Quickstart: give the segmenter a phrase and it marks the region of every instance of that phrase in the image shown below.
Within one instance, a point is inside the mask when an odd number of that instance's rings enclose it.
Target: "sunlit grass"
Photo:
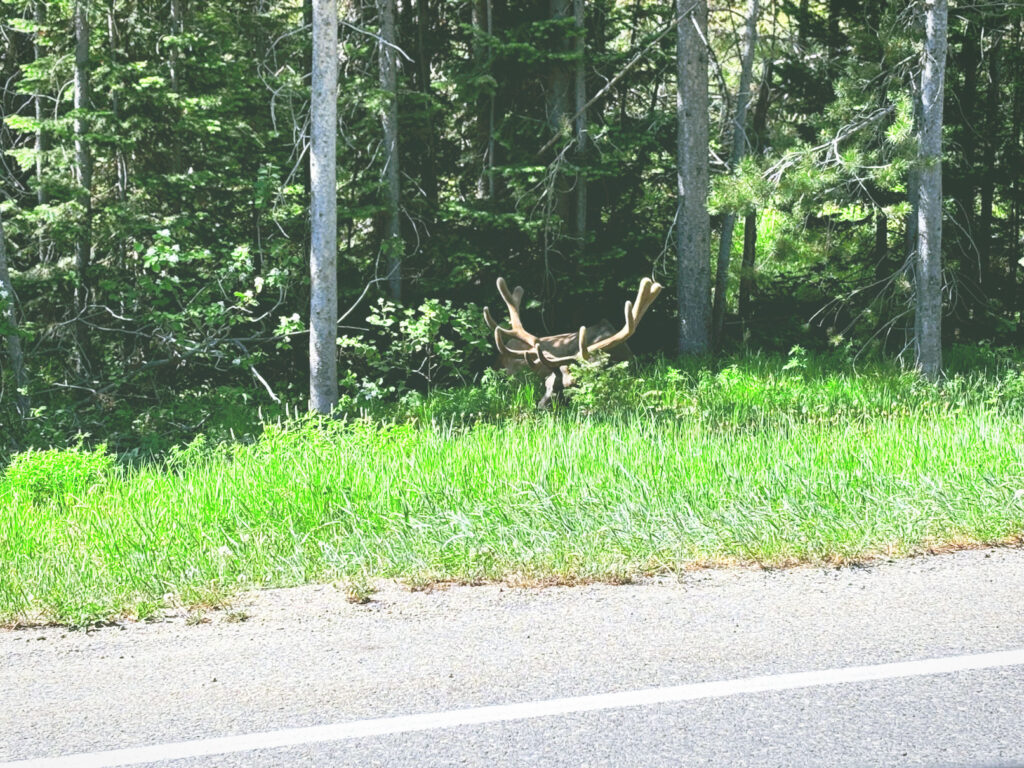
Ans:
[[[509,390],[454,393],[392,411],[393,422],[375,418],[272,426],[250,444],[192,444],[161,461],[129,468],[97,448],[19,454],[0,480],[0,622],[47,621],[82,623],[120,616],[146,617],[172,604],[215,604],[239,589],[323,580],[398,577],[417,583],[437,581],[613,579],[716,563],[846,562],[968,544],[1018,541],[1024,531],[1024,422],[1014,373],[936,388],[894,371],[856,374],[807,371],[812,360],[793,365],[737,366],[714,372],[658,366],[637,377],[595,374],[573,407],[554,414],[533,414],[527,408],[496,415]]]

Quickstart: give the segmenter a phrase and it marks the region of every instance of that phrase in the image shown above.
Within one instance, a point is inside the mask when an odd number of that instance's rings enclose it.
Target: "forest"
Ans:
[[[327,581],[364,603],[384,577],[424,590],[441,583],[575,584],[736,565],[850,564],[978,546],[1020,546],[1024,529],[1024,368],[1020,261],[1024,114],[1024,5],[976,0],[745,0],[741,3],[631,0],[214,0],[0,0],[0,627],[149,619],[180,608],[197,624],[248,589]]]
[[[757,0],[719,4],[638,0],[354,0],[337,5],[333,140],[335,243],[330,259],[338,304],[335,408],[354,412],[486,379],[495,354],[480,308],[500,305],[495,278],[525,287],[524,322],[538,333],[559,333],[607,317],[615,323],[644,275],[667,286],[630,343],[639,355],[692,356],[713,367],[730,356],[806,350],[861,360],[882,359],[935,380],[943,374],[941,350],[1011,348],[1021,336],[1021,175],[1024,134],[1024,6],[984,0]],[[75,435],[92,436],[118,450],[161,450],[204,433],[231,434],[309,407],[312,205],[311,132],[318,108],[313,0],[165,0],[2,0],[0,67],[0,377],[1,450],[64,444]]]

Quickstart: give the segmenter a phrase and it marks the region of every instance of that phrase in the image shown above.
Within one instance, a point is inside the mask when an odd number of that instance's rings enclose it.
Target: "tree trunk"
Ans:
[[[552,62],[550,66],[546,95],[546,117],[553,137],[562,137],[572,128],[565,123],[570,117],[570,72],[567,64],[562,58]],[[572,190],[568,178],[562,169],[556,168],[552,183],[549,212],[549,227],[551,214],[557,218],[558,227],[548,241],[545,248],[547,258],[549,251],[557,248],[557,243],[567,231],[572,211]],[[572,12],[572,0],[550,0],[550,16],[552,20],[560,20],[568,18]],[[563,39],[556,40],[554,53],[563,54],[569,49]]]
[[[433,119],[433,99],[431,93],[431,52],[427,46],[427,32],[430,21],[429,0],[416,0],[417,42],[416,62],[417,66],[417,87],[422,95],[426,124],[426,151],[422,163],[422,183],[431,216],[436,212],[438,204],[438,180],[436,166],[436,155]]]
[[[89,127],[86,113],[91,107],[89,68],[90,27],[88,17],[88,0],[76,0],[74,8],[75,51],[74,94],[75,117],[74,121],[75,149],[79,201],[83,209],[83,215],[77,235],[75,251],[76,262],[75,311],[76,370],[79,375],[87,374],[91,364],[91,357],[88,331],[84,321],[90,299],[91,278],[90,274],[92,243],[92,161],[91,150],[86,140]]]
[[[35,133],[37,199],[39,205],[46,205],[49,201],[48,192],[43,180],[43,155],[47,148],[46,138],[42,125],[45,119],[44,94],[36,92],[34,96],[34,103],[37,126]],[[43,0],[37,0],[34,4],[34,17],[37,28],[33,44],[33,52],[34,58],[37,62],[44,57],[44,51],[39,41],[42,30],[46,22],[46,6]],[[40,261],[43,261],[42,243],[40,243]]]
[[[751,211],[746,216],[744,222],[744,242],[739,285],[738,310],[741,318],[745,321],[751,320],[751,297],[753,292],[756,256],[757,228],[757,211]]]
[[[574,20],[576,35],[575,41],[574,80],[574,112],[577,116],[574,125],[574,132],[576,143],[576,166],[581,169],[586,159],[587,148],[586,91],[585,60],[585,31],[584,0],[573,0]],[[585,247],[587,231],[587,182],[585,174],[580,169],[575,176],[575,211],[574,234],[577,240],[578,257],[582,258]]]
[[[400,207],[401,196],[399,154],[397,73],[396,50],[395,0],[378,0],[380,31],[382,40],[379,45],[380,84],[387,100],[382,113],[385,165],[384,174],[386,202],[386,222],[382,248],[388,264],[388,280],[391,299],[399,303],[402,299],[402,274],[403,244],[401,236]]]
[[[184,25],[182,4],[185,0],[170,0],[170,15],[171,33],[176,36],[183,34]],[[179,94],[179,76],[178,47],[179,43],[175,43],[170,49],[169,62],[170,88],[172,93]],[[171,161],[173,174],[178,175],[182,173],[182,163],[181,142],[179,134],[176,129],[172,134],[172,156]],[[179,122],[181,117],[180,107],[175,107]]]
[[[26,390],[28,383],[20,337],[18,333],[18,325],[14,291],[10,276],[6,252],[6,243],[2,220],[0,216],[0,319],[6,327],[6,338],[8,357],[10,361],[16,388],[15,401],[19,415],[25,419],[29,414],[29,401]]]
[[[118,125],[120,121],[120,98],[119,77],[116,71],[117,53],[120,49],[120,41],[118,33],[115,12],[115,0],[109,0],[107,14],[109,53],[111,65],[114,70],[113,82],[110,92],[110,103],[111,115],[114,125]],[[122,144],[118,141],[115,145],[114,154],[115,188],[118,204],[123,208],[126,202],[128,181],[127,162]],[[122,268],[126,261],[126,246],[124,238],[118,237],[117,248],[120,257],[119,264]]]
[[[951,321],[962,328],[967,325],[983,303],[981,274],[975,214],[976,186],[978,165],[977,146],[981,138],[977,113],[978,77],[981,54],[973,25],[967,24],[957,61],[963,74],[963,85],[956,94],[959,107],[953,114],[954,120],[958,116],[964,138],[961,144],[964,172],[949,191],[956,202],[951,215],[960,223],[952,231],[961,230],[958,238],[963,240],[960,270],[961,277],[969,284],[969,289],[958,294],[963,311],[952,313]]]
[[[548,89],[546,95],[546,115],[552,134],[559,135],[566,129],[565,121],[569,115],[569,73],[568,68],[564,60],[556,60],[551,65],[548,78]],[[550,16],[552,20],[560,20],[568,18],[572,10],[571,0],[550,0]],[[563,40],[557,40],[555,49],[553,53],[564,54],[567,50]]]
[[[303,47],[305,71],[313,72],[313,36],[312,32],[314,16],[313,11],[313,0],[302,0],[303,26],[310,31],[308,37],[304,37],[308,44]],[[304,199],[311,208],[312,183],[311,176],[311,161],[307,157],[307,161],[302,164],[302,174]],[[304,222],[302,235],[303,239],[303,253],[310,253],[311,241],[311,217],[307,217]],[[302,137],[312,140],[308,134]]]
[[[929,380],[938,380],[942,367],[941,327],[942,303],[942,267],[941,248],[942,226],[942,168],[941,164],[944,80],[947,45],[947,0],[926,0],[926,35],[921,82],[922,119],[918,142],[919,194],[918,225],[918,256],[915,274],[916,362],[919,371]]]
[[[741,71],[734,117],[730,169],[735,172],[742,161],[747,148],[746,117],[756,43],[759,0],[749,0],[741,58]],[[721,345],[726,305],[726,299],[733,233],[737,214],[729,212],[724,215],[716,269],[714,300],[712,315],[713,341],[716,348]]]
[[[875,213],[875,243],[874,247],[875,269],[875,277],[876,281],[884,280],[890,273],[891,266],[888,257],[888,217],[881,208]]]
[[[47,137],[43,127],[43,123],[46,117],[43,94],[38,92],[34,94],[35,115],[37,123],[35,134],[35,150],[36,154],[35,165],[37,192],[37,201],[40,206],[48,204],[49,200],[49,195],[44,179],[44,155],[47,149]],[[33,55],[36,62],[42,59],[45,51],[39,41],[46,22],[46,6],[43,0],[37,0],[34,4],[34,18],[37,28],[33,43]],[[46,263],[46,245],[44,236],[41,231],[38,238],[38,259],[40,263]]]
[[[491,85],[491,92],[486,96],[478,97],[477,108],[478,154],[481,159],[481,168],[477,183],[477,198],[493,200],[495,196],[494,158],[495,148],[494,134],[495,124],[495,93]],[[491,0],[473,0],[471,7],[472,25],[477,31],[481,39],[486,34],[486,44],[478,38],[474,46],[474,56],[478,76],[485,71],[490,72],[491,46],[490,41],[493,37],[493,9]]]
[[[797,26],[797,39],[799,47],[802,49],[807,40],[811,30],[811,16],[809,8],[809,0],[800,0],[798,11]]]
[[[751,320],[751,298],[754,287],[757,232],[757,211],[752,211],[746,215],[744,223],[744,246],[739,286],[738,309],[741,317],[746,321]],[[768,60],[764,65],[753,117],[751,149],[760,150],[764,140],[773,74],[772,61]]]
[[[1018,286],[1019,262],[1020,254],[1018,250],[1022,235],[1021,218],[1022,193],[1019,175],[1014,174],[1010,182],[1009,196],[1011,201],[1009,229],[1011,247],[1007,249],[1007,265],[1009,273],[1007,304],[1010,318],[1020,323],[1023,318],[1018,317],[1020,293]],[[1024,154],[1024,86],[1024,82],[1019,75],[1012,79],[1012,110],[1010,144],[1014,149],[1010,157],[1010,163],[1015,161],[1019,165]],[[1024,42],[1021,25],[1015,25],[1014,33],[1011,37],[1013,44],[1011,50],[1020,51]]]
[[[311,182],[311,237],[310,260],[311,290],[310,313],[310,410],[328,415],[336,405],[338,396],[337,357],[337,333],[338,311],[337,292],[336,169],[337,95],[337,0],[313,0],[313,58],[312,75],[310,172]]]
[[[979,271],[979,280],[982,296],[986,296],[991,282],[993,207],[996,167],[996,154],[1000,133],[999,129],[1000,121],[999,106],[1001,83],[999,66],[1001,47],[997,42],[989,53],[989,84],[986,101],[986,111],[984,149],[980,182],[980,205],[978,231]]]
[[[905,222],[905,250],[911,263],[915,263],[918,244],[918,226],[920,183],[920,170],[916,164],[911,164],[908,170],[907,179],[907,188],[909,208]],[[913,106],[913,130],[916,135],[920,135],[923,116],[920,87],[917,81],[911,83]]]
[[[708,13],[706,0],[677,0],[677,171],[678,199],[676,222],[677,275],[677,298],[679,317],[678,352],[700,354],[707,352],[710,344],[711,299],[710,294],[710,224],[707,206],[709,179],[709,120],[707,27]]]

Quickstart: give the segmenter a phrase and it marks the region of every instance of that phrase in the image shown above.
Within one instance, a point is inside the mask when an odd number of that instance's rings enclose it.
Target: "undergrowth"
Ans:
[[[440,580],[550,583],[594,579],[625,580],[634,575],[720,563],[840,563],[968,545],[1020,541],[1024,529],[1024,377],[1013,361],[958,374],[935,386],[887,364],[857,366],[795,350],[787,357],[745,357],[717,366],[655,362],[636,370],[584,368],[574,397],[547,413],[535,412],[533,384],[494,375],[486,384],[339,414],[338,418],[280,420],[247,440],[198,439],[147,462],[121,463],[100,445],[17,453],[0,476],[0,623],[44,622],[80,624],[122,617],[147,618],[175,605],[205,608],[224,605],[237,590],[339,579],[355,601],[367,598],[374,578],[397,577],[418,585]]]

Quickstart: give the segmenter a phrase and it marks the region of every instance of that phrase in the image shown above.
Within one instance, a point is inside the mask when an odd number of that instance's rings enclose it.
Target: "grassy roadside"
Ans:
[[[417,582],[439,580],[623,578],[632,574],[726,562],[843,562],[976,543],[1019,541],[1024,531],[1024,414],[1014,392],[1019,375],[934,388],[898,374],[809,376],[806,370],[778,367],[761,371],[732,368],[695,377],[665,366],[637,379],[596,374],[574,408],[558,414],[521,413],[500,419],[446,418],[421,409],[401,423],[366,420],[269,427],[255,442],[214,445],[199,441],[159,462],[128,468],[98,448],[35,452],[17,455],[0,478],[0,623],[46,621],[79,624],[123,616],[147,617],[169,605],[215,603],[243,588],[339,579],[357,582],[387,575]],[[595,404],[614,394],[630,406],[595,415]]]

